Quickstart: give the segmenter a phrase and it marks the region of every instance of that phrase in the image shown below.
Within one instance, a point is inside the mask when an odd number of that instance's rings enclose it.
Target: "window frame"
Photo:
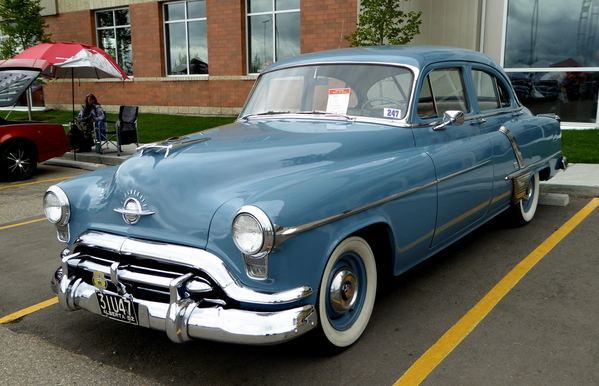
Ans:
[[[206,57],[205,59],[208,66],[207,73],[190,73],[190,62],[192,59],[190,53],[189,23],[194,22],[201,21],[205,22],[207,27],[207,15],[199,18],[188,18],[188,8],[186,4],[196,2],[203,2],[207,4],[207,0],[181,0],[179,1],[170,1],[162,3],[162,10],[163,14],[162,21],[164,37],[165,72],[166,77],[171,77],[194,76],[206,77],[210,75],[208,51],[209,47],[207,28],[206,27]],[[169,64],[170,66],[170,43],[168,39],[169,35],[167,27],[170,24],[185,24],[185,38],[186,60],[186,68],[187,74],[170,74]],[[182,19],[166,21],[166,7],[173,4],[185,4],[185,17]]]
[[[110,30],[114,31],[114,38],[116,43],[117,35],[117,29],[129,29],[129,35],[131,35],[131,23],[129,6],[123,7],[94,11],[94,18],[97,46],[108,53],[130,78],[134,76],[134,69],[132,51],[132,41],[129,42],[130,52],[131,57],[130,58],[130,74],[127,70],[129,67],[120,62],[119,57],[120,59],[118,44],[116,44],[115,51],[116,57],[112,56],[108,50],[103,47],[103,40],[99,31]],[[112,12],[113,25],[101,27],[98,24],[98,13]],[[127,10],[127,18],[130,24],[122,25],[116,25],[115,11]]]
[[[455,103],[462,104],[464,108],[457,109],[468,115],[472,113],[473,109],[470,92],[467,79],[467,72],[471,70],[464,67],[462,64],[453,64],[449,63],[445,66],[436,66],[427,71],[420,74],[421,81],[419,82],[417,90],[418,98],[414,99],[415,105],[416,105],[414,110],[416,118],[421,121],[425,121],[438,120],[442,117],[444,112],[453,109],[447,109],[439,112],[439,102],[442,102],[436,92],[433,82],[431,82],[430,75],[435,72],[444,71],[446,72],[457,71],[461,85],[462,101],[456,100]],[[425,116],[421,116],[421,105],[422,91],[424,87],[427,87],[430,93],[431,103],[436,116],[427,115]],[[442,75],[443,77],[447,77],[447,75]]]
[[[495,73],[486,68],[473,67],[470,72],[473,84],[473,98],[476,102],[478,109],[481,113],[485,113],[510,108],[512,104],[510,94],[510,89],[507,89],[506,85],[501,80],[499,76]],[[491,82],[492,89],[497,107],[491,108],[483,108],[481,105],[481,97],[483,98],[486,96],[479,95],[479,89],[477,85],[477,78],[475,75],[475,71],[489,77]]]
[[[247,74],[255,75],[260,73],[262,71],[254,72],[252,71],[251,58],[251,40],[250,29],[251,25],[250,21],[250,17],[261,16],[271,16],[272,20],[274,20],[274,28],[272,28],[272,42],[273,40],[272,51],[273,63],[277,61],[277,54],[278,48],[276,42],[276,25],[277,15],[297,13],[300,17],[301,6],[297,8],[280,10],[276,10],[276,0],[270,0],[272,5],[271,11],[249,12],[251,0],[245,0],[246,13],[245,17],[246,27],[246,50],[247,54],[246,63],[246,68]],[[298,42],[300,41],[301,33],[298,36]]]

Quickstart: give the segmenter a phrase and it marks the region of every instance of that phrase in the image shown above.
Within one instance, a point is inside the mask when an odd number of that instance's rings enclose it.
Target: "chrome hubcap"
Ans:
[[[30,160],[25,158],[25,150],[19,149],[16,153],[12,153],[8,154],[7,159],[13,163],[8,167],[9,173],[17,173],[22,174],[26,171],[30,164]]]
[[[348,268],[342,268],[334,275],[330,285],[329,294],[330,302],[332,309],[336,312],[341,314],[352,310],[357,298],[356,294],[358,293],[358,281],[356,275]]]

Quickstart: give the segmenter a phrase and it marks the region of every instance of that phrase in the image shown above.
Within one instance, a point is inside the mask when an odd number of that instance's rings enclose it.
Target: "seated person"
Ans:
[[[85,122],[89,124],[92,124],[96,122],[104,122],[106,118],[105,113],[101,106],[98,102],[96,97],[92,94],[88,94],[85,100],[85,104],[81,106],[81,109],[77,117],[77,123]],[[96,126],[101,127],[97,123]]]
[[[96,97],[92,94],[88,94],[85,99],[85,104],[81,106],[81,110],[76,118],[73,126],[69,134],[72,139],[72,149],[76,151],[90,151],[94,143],[93,136],[94,127],[100,128],[105,127],[105,121],[106,117],[104,112]],[[105,131],[98,133],[99,139],[105,139]]]
[[[88,94],[85,99],[85,104],[81,106],[81,109],[77,118],[77,123],[86,122],[89,128],[96,128],[100,130],[97,134],[97,140],[106,140],[105,131],[107,130],[103,129],[106,125],[106,116],[104,111],[101,106],[98,102],[96,97],[92,94]]]

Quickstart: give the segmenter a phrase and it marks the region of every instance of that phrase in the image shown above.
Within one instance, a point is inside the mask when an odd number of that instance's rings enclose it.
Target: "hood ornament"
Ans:
[[[114,211],[122,214],[123,219],[126,223],[131,225],[136,224],[140,220],[141,216],[153,215],[156,212],[145,210],[144,211],[144,207],[148,205],[145,203],[145,199],[143,195],[137,191],[128,191],[125,195],[126,199],[124,200],[122,208],[115,208]]]
[[[183,146],[190,145],[195,143],[207,141],[211,139],[211,137],[206,137],[195,139],[193,139],[187,136],[181,136],[179,137],[173,137],[166,140],[162,142],[158,142],[139,146],[136,150],[140,152],[140,156],[142,156],[148,151],[154,150],[155,151],[164,151],[165,153],[164,158],[167,158],[171,152],[171,150]]]

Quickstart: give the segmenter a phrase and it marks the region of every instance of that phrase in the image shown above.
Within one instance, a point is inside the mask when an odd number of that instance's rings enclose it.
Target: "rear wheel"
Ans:
[[[0,173],[4,179],[13,181],[16,180],[23,180],[31,177],[37,167],[37,161],[35,152],[31,145],[24,141],[17,141],[8,144],[0,150]]]
[[[539,178],[539,174],[535,173],[530,180],[527,188],[525,197],[517,204],[512,207],[513,218],[517,225],[525,225],[532,220],[536,212],[538,204],[540,187]]]
[[[350,346],[362,335],[369,321],[374,306],[377,284],[377,273],[374,255],[368,243],[360,237],[349,237],[340,243],[335,249],[327,262],[321,282],[318,301],[320,327],[324,336],[332,346],[339,348]]]

